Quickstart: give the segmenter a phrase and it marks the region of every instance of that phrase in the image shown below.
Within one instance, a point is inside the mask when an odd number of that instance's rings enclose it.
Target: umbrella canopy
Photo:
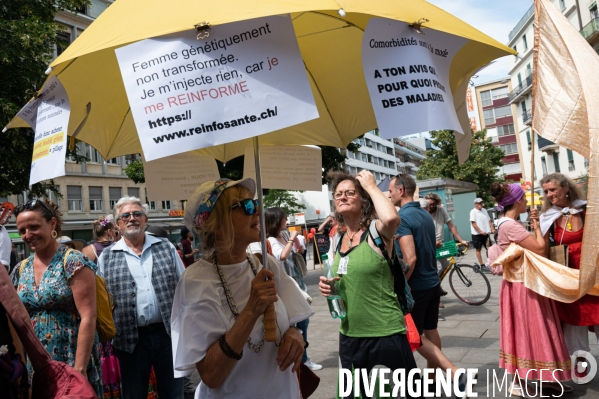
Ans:
[[[286,144],[293,145],[316,144],[344,147],[358,136],[377,127],[362,68],[361,51],[363,33],[371,17],[388,18],[412,23],[425,18],[424,31],[429,28],[468,39],[468,43],[454,57],[450,72],[450,88],[464,132],[470,132],[465,103],[465,94],[469,80],[473,73],[494,59],[512,53],[512,50],[437,7],[422,0],[413,0],[408,3],[392,0],[347,1],[340,12],[338,3],[330,0],[266,1],[225,0],[218,2],[202,2],[187,0],[170,3],[159,0],[127,0],[114,3],[73,43],[53,62],[51,75],[56,75],[66,88],[72,108],[68,132],[73,132],[79,127],[77,138],[93,146],[107,159],[142,151],[114,50],[136,41],[191,29],[202,21],[210,22],[211,26],[274,15],[290,14],[320,118],[260,136],[261,145]],[[250,139],[199,150],[221,161],[226,161],[243,154],[246,146],[253,145]],[[459,138],[461,160],[465,160],[469,152],[470,136],[466,134]],[[27,127],[26,121],[15,118],[8,127]],[[403,135],[399,126],[395,136]]]
[[[532,127],[535,132],[557,144],[578,152],[589,159],[588,200],[580,268],[580,293],[587,293],[594,286],[599,248],[599,241],[596,234],[599,229],[599,179],[597,175],[599,171],[599,94],[595,85],[599,80],[599,56],[557,8],[549,0],[535,0],[535,28]]]

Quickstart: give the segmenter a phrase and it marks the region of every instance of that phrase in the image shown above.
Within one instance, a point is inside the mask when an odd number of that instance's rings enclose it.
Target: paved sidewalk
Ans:
[[[497,389],[494,396],[492,390],[487,395],[487,372],[492,382],[492,369],[498,376],[503,377],[503,370],[498,369],[499,341],[499,290],[501,278],[486,274],[491,283],[492,293],[488,302],[480,306],[469,306],[459,301],[451,291],[446,277],[442,287],[450,293],[442,300],[446,308],[439,311],[447,320],[439,322],[439,332],[442,338],[443,352],[457,367],[472,368],[479,368],[479,378],[475,390],[480,398],[494,397],[501,398],[506,397],[505,390],[501,394]],[[308,335],[309,346],[308,355],[316,363],[322,364],[324,368],[316,372],[321,378],[321,384],[311,398],[318,399],[330,399],[335,397],[338,368],[338,330],[339,322],[331,317],[325,300],[318,291],[318,280],[323,271],[311,270],[305,279],[310,294],[314,300],[312,305],[316,313],[310,320]],[[563,395],[564,398],[599,398],[599,375],[587,385],[577,385],[570,383],[575,391]],[[599,360],[599,352],[594,334],[591,334],[591,353]],[[462,262],[473,264],[476,260],[474,251],[467,253]],[[414,353],[419,368],[426,368],[426,362],[419,354]],[[552,392],[544,392],[544,397],[551,397]],[[313,267],[309,259],[309,270]]]

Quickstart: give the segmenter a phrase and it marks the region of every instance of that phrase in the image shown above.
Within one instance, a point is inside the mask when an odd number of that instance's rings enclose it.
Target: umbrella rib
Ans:
[[[58,72],[56,76],[60,75],[61,74],[73,64],[78,58],[78,57],[71,60],[70,61],[60,72]]]
[[[316,14],[334,19],[345,23],[362,31],[364,31],[364,29],[363,29],[351,22],[341,18],[337,17],[333,15],[328,14],[315,11],[310,11],[310,13]]]
[[[348,27],[352,27],[350,25],[346,25],[346,26],[339,27],[317,32],[315,32],[299,36],[297,36],[298,39],[301,38],[313,35],[320,34],[336,30],[343,29]]]
[[[314,83],[315,86],[320,96],[323,100],[324,105],[328,113],[335,128],[335,129],[338,133],[340,136],[340,132],[338,127],[332,115],[324,98],[324,96],[319,87],[312,73],[308,67],[306,65],[304,61],[304,65],[307,72]]]

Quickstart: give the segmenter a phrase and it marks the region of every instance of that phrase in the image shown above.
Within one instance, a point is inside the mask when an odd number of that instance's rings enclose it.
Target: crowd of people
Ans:
[[[148,206],[135,197],[123,197],[114,205],[113,214],[93,221],[93,242],[78,252],[70,242],[61,243],[62,215],[56,203],[35,198],[15,209],[17,229],[33,254],[13,267],[11,275],[14,286],[30,316],[35,334],[52,358],[67,364],[86,377],[99,398],[183,398],[190,390],[189,375],[196,369],[202,379],[195,393],[198,398],[269,397],[302,398],[298,376],[301,365],[317,371],[323,367],[311,361],[307,353],[309,317],[314,314],[301,266],[307,247],[297,231],[287,232],[287,214],[279,207],[265,210],[266,226],[260,226],[255,182],[248,178],[238,181],[223,179],[201,184],[187,202],[180,244],[172,245],[163,229],[148,225]],[[335,209],[318,229],[331,237],[331,256],[336,283],[347,310],[339,328],[339,360],[341,368],[369,370],[378,365],[409,371],[417,367],[407,332],[412,327],[421,338],[416,350],[426,359],[428,367],[457,372],[458,368],[444,355],[438,325],[442,291],[440,276],[448,265],[435,259],[436,250],[443,242],[445,224],[458,242],[467,245],[437,195],[429,192],[422,202],[415,200],[416,182],[406,174],[391,178],[388,197],[381,192],[371,172],[361,171],[356,177],[339,171],[329,173]],[[588,330],[591,326],[599,336],[599,298],[588,295],[571,304],[560,303],[533,292],[521,283],[502,280],[500,296],[500,341],[499,366],[508,372],[545,380],[544,388],[568,392],[573,388],[561,382],[571,380],[571,354],[579,350],[589,351]],[[568,267],[579,268],[586,206],[578,187],[562,174],[550,174],[541,181],[545,202],[541,211],[530,210],[530,233],[519,221],[519,215],[527,211],[527,199],[520,184],[493,184],[490,192],[503,216],[497,222],[497,247],[489,253],[488,266],[513,242],[541,256],[548,256],[550,246],[568,244]],[[117,335],[101,344],[97,331],[96,276],[103,277],[116,305],[112,314]],[[478,197],[470,216],[472,240],[479,263],[483,264],[481,252],[496,229]],[[400,257],[414,303],[408,319],[400,302],[388,257]],[[18,337],[9,335],[5,317],[0,315],[0,344],[7,344],[11,353],[19,352]],[[277,341],[266,341],[265,310],[274,307]],[[331,280],[322,276],[318,287],[324,297],[331,295]],[[510,388],[511,395],[525,396],[522,384],[515,377]],[[267,259],[261,259],[260,230],[267,234]],[[198,259],[193,240],[200,241],[204,256]],[[461,391],[466,385],[466,373],[457,381]],[[4,246],[1,261],[10,270]],[[27,364],[30,380],[36,370]]]

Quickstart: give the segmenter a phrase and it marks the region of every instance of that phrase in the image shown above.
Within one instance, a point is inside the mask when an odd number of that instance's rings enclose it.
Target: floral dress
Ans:
[[[13,283],[32,320],[32,325],[35,333],[53,360],[59,361],[74,367],[77,347],[77,340],[80,323],[80,317],[75,304],[69,280],[77,271],[84,267],[88,267],[95,272],[97,266],[80,252],[72,250],[65,260],[68,247],[61,245],[41,279],[39,287],[36,286],[33,266],[34,254],[17,265],[12,274]],[[100,399],[103,397],[98,335],[96,333],[87,370],[87,377]],[[31,377],[32,373],[31,364],[27,363]]]

